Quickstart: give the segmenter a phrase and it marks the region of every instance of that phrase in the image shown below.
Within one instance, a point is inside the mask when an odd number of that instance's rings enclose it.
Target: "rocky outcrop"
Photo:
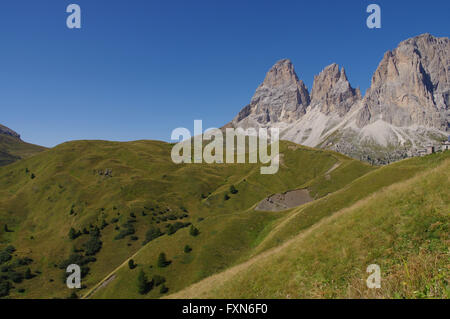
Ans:
[[[290,60],[285,59],[277,62],[268,72],[263,83],[257,89],[249,105],[243,108],[232,122],[232,126],[246,127],[255,126],[262,126],[280,122],[287,123],[291,123],[301,117],[306,112],[306,108],[310,102],[309,93],[304,83],[298,77]]]
[[[45,148],[43,147],[27,143],[21,140],[20,135],[14,131],[0,124],[0,166],[8,165],[16,161],[26,157],[32,156],[32,155],[45,150]]]
[[[319,75],[315,76],[311,97],[311,108],[319,107],[322,113],[327,114],[335,112],[341,117],[347,114],[351,107],[361,99],[361,94],[359,89],[352,88],[347,78],[344,68],[340,70],[338,64],[333,64],[326,67]]]
[[[14,131],[0,124],[0,134],[6,135],[14,137],[18,139],[20,139],[20,135]]]
[[[448,129],[448,110],[450,98],[450,42],[448,38],[436,38],[427,33],[401,42],[395,50],[386,52],[372,79],[372,83],[363,101],[363,107],[358,116],[357,125],[361,128],[380,119],[390,124],[400,127],[405,127],[416,125],[444,130]]]

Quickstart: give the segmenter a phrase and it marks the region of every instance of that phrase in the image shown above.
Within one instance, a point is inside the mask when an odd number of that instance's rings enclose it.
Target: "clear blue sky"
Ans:
[[[401,40],[426,32],[439,36],[450,36],[450,0],[409,1],[394,0],[317,0],[311,1],[221,0],[159,0],[2,0],[0,4],[0,123],[18,131],[26,141],[47,146],[53,146],[65,141],[79,139],[103,139],[123,141],[141,139],[169,140],[171,131],[179,125],[193,130],[193,119],[202,119],[206,127],[218,127],[232,119],[249,100],[271,66],[279,59],[290,57],[300,78],[311,88],[314,75],[333,62],[343,65],[353,86],[360,86],[364,92],[370,84],[370,80],[385,51],[395,48]],[[382,29],[372,31],[366,27],[366,6],[375,2],[382,7]],[[80,4],[82,11],[82,30],[69,30],[66,26],[66,6],[71,3]]]

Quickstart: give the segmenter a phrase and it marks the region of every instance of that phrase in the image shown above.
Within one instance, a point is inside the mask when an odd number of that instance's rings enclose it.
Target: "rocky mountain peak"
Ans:
[[[297,74],[295,72],[294,67],[292,63],[289,59],[284,59],[275,63],[275,64],[267,73],[264,81],[261,86],[278,87],[287,86],[295,84],[299,81]]]
[[[450,43],[448,38],[437,38],[429,34],[424,34],[401,42],[395,50],[386,52],[373,76],[371,85],[364,99],[364,107],[359,116],[357,124],[360,128],[381,119],[391,124],[402,127],[416,125],[444,130],[448,129],[448,122],[450,98]]]
[[[361,99],[361,95],[359,89],[354,89],[350,84],[344,69],[339,67],[335,62],[325,68],[320,74],[314,77],[314,82],[311,97],[311,108],[319,107],[322,113],[328,114],[331,112],[335,112],[341,116],[345,115],[355,103]]]
[[[450,38],[438,38],[428,34],[423,34],[401,42],[398,47],[385,53],[372,77],[372,82],[363,99],[359,89],[354,89],[350,84],[344,68],[334,63],[328,66],[314,78],[314,82],[310,97],[304,84],[298,77],[290,60],[280,60],[269,70],[264,81],[258,88],[250,103],[228,125],[234,127],[279,127],[281,138],[312,147],[322,147],[346,154],[352,157],[377,163],[386,163],[415,154],[418,149],[431,145],[440,145],[441,139],[448,136],[450,115]]]
[[[14,131],[0,124],[0,135],[6,135],[14,137],[18,139],[20,139],[20,135]]]
[[[306,111],[306,109],[310,102],[310,98],[309,93],[303,81],[299,80],[292,63],[289,59],[284,59],[277,62],[267,73],[263,82],[257,89],[251,100],[250,104],[243,108],[236,118],[232,121],[231,125],[240,127],[263,126],[272,123],[290,123],[300,118]]]

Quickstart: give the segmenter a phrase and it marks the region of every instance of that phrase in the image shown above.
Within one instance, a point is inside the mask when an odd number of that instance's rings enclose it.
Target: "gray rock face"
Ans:
[[[7,135],[20,139],[20,135],[14,131],[0,124],[0,134]]]
[[[448,135],[450,112],[450,38],[436,38],[429,34],[424,34],[401,42],[397,48],[385,54],[373,76],[371,85],[363,99],[359,90],[350,85],[344,69],[335,64],[326,67],[319,75],[315,76],[311,97],[302,81],[298,79],[291,62],[287,60],[278,61],[267,74],[264,81],[258,88],[250,103],[227,126],[244,128],[255,127],[279,127],[282,139],[313,147],[320,147],[337,151],[356,158],[378,163],[390,162],[404,157],[408,154],[431,144],[437,145]]]
[[[315,76],[311,97],[312,100],[311,104],[311,108],[319,107],[321,112],[325,114],[328,114],[335,111],[341,117],[347,114],[352,106],[361,99],[361,94],[359,89],[352,88],[347,78],[344,68],[340,70],[338,64],[333,64],[326,67],[319,75]]]
[[[237,116],[232,122],[232,126],[248,127],[252,125],[259,126],[278,122],[291,123],[306,113],[306,107],[310,104],[310,99],[308,91],[304,83],[298,77],[290,60],[285,59],[277,62],[268,72],[263,83],[257,89],[249,105],[243,108]]]
[[[358,117],[357,126],[363,127],[380,119],[396,126],[403,127],[418,125],[444,130],[448,129],[448,110],[450,98],[450,42],[448,38],[436,38],[428,34],[423,34],[400,43],[395,50],[387,52],[378,67],[372,79],[372,83],[363,101],[364,106]]]

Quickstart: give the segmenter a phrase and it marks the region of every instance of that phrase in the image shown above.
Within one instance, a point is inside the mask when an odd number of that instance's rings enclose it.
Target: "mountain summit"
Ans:
[[[247,127],[258,127],[280,122],[283,123],[291,123],[306,113],[306,109],[310,102],[310,98],[309,93],[304,83],[298,77],[290,60],[285,59],[277,62],[268,72],[263,83],[257,89],[251,101],[236,117],[231,124],[232,126]]]
[[[339,69],[338,65],[334,63],[334,64],[327,66],[319,75],[315,76],[312,92],[312,107],[319,107],[321,112],[328,115],[331,112],[336,112],[341,117],[345,115],[355,103],[361,100],[361,94],[359,89],[352,88],[347,78],[344,68]]]
[[[315,77],[311,95],[304,84],[298,77],[290,60],[285,59],[277,62],[268,72],[264,81],[258,88],[250,103],[233,120],[228,126],[245,128],[252,127],[277,127],[281,129],[281,138],[290,141],[312,147],[320,147],[340,152],[355,158],[377,163],[386,163],[406,157],[429,145],[437,144],[448,135],[449,128],[450,80],[450,38],[437,38],[429,34],[423,34],[401,42],[396,49],[386,52],[372,78],[372,83],[363,98],[359,89],[352,88],[345,71],[336,64],[329,65]]]
[[[450,64],[450,42],[448,38],[436,38],[429,34],[423,34],[400,43],[395,50],[386,52],[373,77],[371,86],[364,99],[364,107],[358,118],[358,126],[362,127],[376,121],[378,117],[390,124],[401,127],[416,125],[444,130],[448,129],[448,110],[450,99],[450,76],[449,72]]]

